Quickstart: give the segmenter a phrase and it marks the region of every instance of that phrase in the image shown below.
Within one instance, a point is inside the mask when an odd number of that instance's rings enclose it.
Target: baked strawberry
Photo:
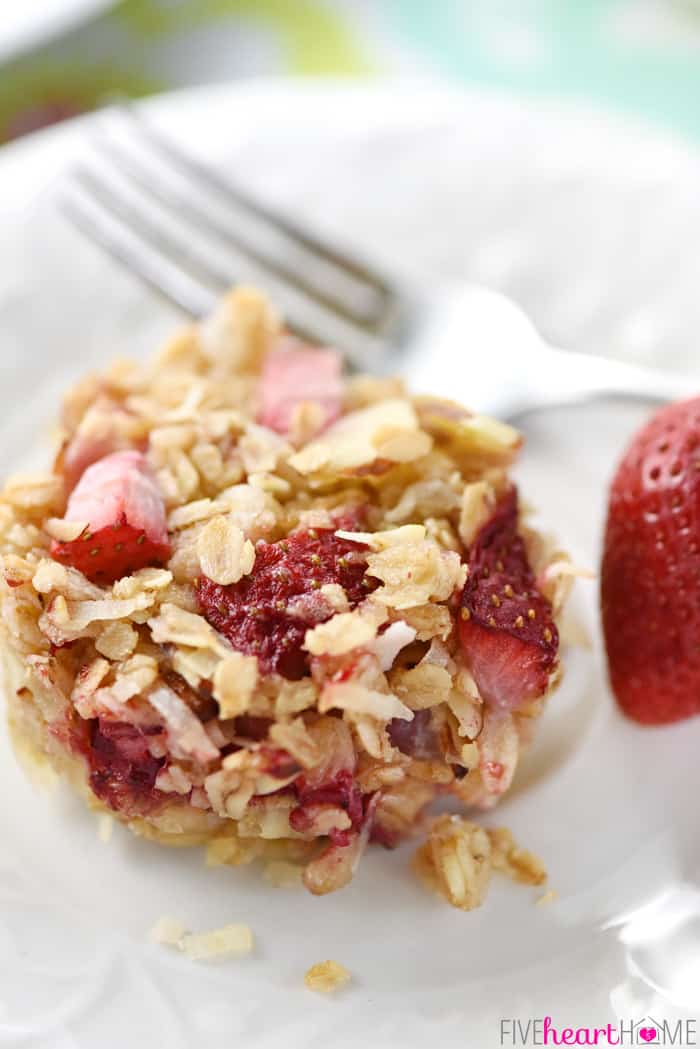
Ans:
[[[86,528],[77,539],[66,542],[53,542],[51,552],[54,559],[78,569],[92,581],[102,584],[110,583],[143,567],[164,562],[170,554],[164,505],[155,480],[142,453],[135,451],[125,451],[108,455],[86,469],[69,499],[64,520],[85,523]]]
[[[101,394],[85,413],[70,439],[62,447],[57,457],[55,468],[63,476],[67,491],[71,492],[89,466],[101,459],[114,452],[134,447],[133,430],[130,426],[132,418],[120,405],[107,395]]]
[[[459,630],[463,651],[480,693],[486,701],[504,708],[513,709],[543,694],[557,662],[558,636],[550,604],[537,588],[522,538],[517,531],[517,491],[512,487],[477,536],[469,553],[469,573],[461,598]]]
[[[89,766],[89,783],[96,796],[115,811],[136,815],[151,811],[166,800],[166,795],[155,787],[156,778],[166,762],[165,757],[155,758],[149,750],[149,737],[162,732],[158,726],[140,728],[130,724],[99,718],[80,723],[81,737],[74,740],[75,749],[83,754]]]
[[[395,718],[388,722],[387,731],[391,743],[403,753],[419,760],[440,760],[443,756],[438,735],[434,727],[430,709],[415,710],[412,720],[408,721],[403,719]]]
[[[320,406],[319,430],[328,425],[340,415],[342,400],[342,359],[335,350],[309,348],[291,337],[283,340],[280,348],[268,354],[264,362],[259,390],[260,404],[259,419],[262,424],[284,435],[289,431],[297,408],[303,403],[312,403]]]
[[[611,487],[602,566],[601,591],[603,624],[611,686],[625,714],[643,723],[656,724],[677,721],[700,711],[700,397],[662,408],[633,439],[618,468]]]
[[[363,796],[355,782],[351,770],[341,770],[329,781],[317,786],[312,787],[307,784],[303,775],[294,782],[293,789],[299,800],[299,805],[291,811],[289,818],[290,826],[299,833],[306,833],[310,828],[311,818],[317,806],[331,805],[343,809],[347,814],[351,823],[351,829],[339,831],[331,828],[329,835],[334,845],[345,846],[350,843],[351,831],[358,831],[362,824],[364,815]]]
[[[377,581],[365,576],[367,547],[362,544],[337,537],[334,529],[310,529],[293,533],[286,539],[271,544],[261,540],[256,545],[256,557],[252,572],[236,583],[224,587],[202,576],[197,587],[199,601],[206,618],[237,650],[257,656],[262,672],[275,672],[296,681],[308,672],[308,655],[302,648],[307,629],[331,617],[335,610],[319,591],[325,583],[339,583],[345,590],[350,606],[354,607],[377,585]],[[336,528],[345,527],[339,520]]]

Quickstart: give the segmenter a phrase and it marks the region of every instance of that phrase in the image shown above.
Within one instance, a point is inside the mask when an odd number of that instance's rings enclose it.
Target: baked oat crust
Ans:
[[[185,329],[147,364],[118,360],[103,374],[86,378],[65,397],[62,440],[53,468],[44,475],[10,477],[0,499],[0,645],[11,730],[19,748],[51,763],[93,808],[108,812],[139,834],[172,845],[207,845],[208,863],[234,865],[264,859],[319,894],[347,885],[370,839],[390,847],[422,828],[429,803],[448,793],[472,808],[490,808],[503,795],[560,673],[555,625],[572,579],[568,558],[517,515],[512,526],[539,606],[551,620],[538,653],[547,678],[518,702],[481,695],[461,624],[477,615],[463,600],[472,555],[505,499],[515,499],[507,471],[522,441],[514,429],[445,401],[410,396],[398,381],[357,377],[341,380],[330,351],[313,351],[284,335],[280,321],[261,294],[239,287],[204,324]],[[421,855],[423,868],[451,902],[462,907],[480,903],[493,862],[527,881],[535,861],[501,838],[498,851],[481,829],[462,822],[438,825]],[[109,548],[110,526],[76,518],[75,506],[90,515],[90,471],[97,462],[111,499],[120,468],[120,561]],[[162,517],[161,528],[138,502],[145,490]],[[462,883],[446,877],[452,854],[460,856]],[[295,388],[275,383],[280,374],[294,375]],[[323,366],[312,378],[314,352],[323,353]],[[120,569],[132,545],[134,562],[126,575]]]

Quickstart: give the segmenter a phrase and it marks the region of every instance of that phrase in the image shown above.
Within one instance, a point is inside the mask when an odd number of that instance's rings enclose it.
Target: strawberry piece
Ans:
[[[628,716],[648,725],[672,722],[700,713],[700,604],[697,597],[700,574],[700,397],[662,408],[633,439],[618,468],[611,486],[601,576],[602,615],[610,681],[620,707]]]
[[[99,460],[114,452],[124,450],[134,446],[134,442],[129,435],[130,415],[106,394],[99,396],[85,413],[70,439],[61,448],[56,461],[56,470],[63,475],[68,493],[72,491],[88,467]]]
[[[309,348],[291,338],[285,338],[280,348],[268,354],[264,362],[259,392],[260,400],[259,422],[283,435],[289,431],[298,405],[311,402],[320,405],[323,415],[319,429],[323,429],[339,417],[342,403],[342,358],[335,350]]]
[[[83,752],[89,767],[89,784],[96,796],[115,811],[130,815],[147,814],[166,800],[166,795],[155,788],[156,778],[165,764],[166,758],[154,758],[149,749],[149,736],[161,733],[159,726],[140,728],[130,724],[95,717],[86,723],[84,736],[78,749]]]
[[[419,760],[442,760],[443,753],[438,735],[434,729],[431,713],[429,709],[415,711],[412,721],[395,718],[388,722],[387,731],[391,743],[403,753]]]
[[[94,531],[88,530],[75,541],[52,544],[52,556],[55,560],[78,569],[90,580],[99,584],[107,585],[144,567],[161,563],[168,558],[170,549],[167,544],[155,543],[147,537],[141,529],[136,529],[123,518],[114,525]]]
[[[53,542],[51,550],[53,559],[76,568],[94,582],[106,584],[146,566],[161,563],[170,557],[165,510],[156,482],[142,453],[133,450],[109,455],[90,466],[84,473],[70,497],[65,517],[66,521],[85,522],[86,530],[75,540],[68,542]]]
[[[339,583],[345,590],[350,606],[354,607],[377,585],[377,581],[365,576],[367,547],[363,544],[337,537],[334,529],[311,529],[291,534],[287,539],[270,544],[260,539],[256,545],[256,557],[253,572],[234,584],[222,586],[203,576],[198,582],[197,593],[205,617],[238,650],[258,657],[261,670],[265,673],[276,672],[291,680],[298,680],[309,671],[309,657],[302,647],[307,629],[330,618],[335,611],[318,591],[324,583]],[[336,528],[346,527],[348,523],[338,520]]]
[[[477,535],[469,555],[469,574],[462,594],[459,626],[462,648],[483,700],[507,709],[514,709],[544,693],[557,660],[558,636],[550,604],[538,589],[528,560],[524,542],[517,530],[517,491],[513,487],[499,504],[494,514]]]
[[[350,843],[352,832],[360,830],[364,817],[363,795],[354,781],[352,772],[348,770],[341,770],[331,780],[314,787],[307,785],[304,776],[299,777],[293,786],[299,800],[299,805],[290,812],[289,820],[291,828],[303,834],[309,830],[310,819],[308,814],[313,812],[315,806],[331,805],[345,810],[351,822],[351,828],[344,830],[331,829],[329,835],[334,845],[343,847]]]

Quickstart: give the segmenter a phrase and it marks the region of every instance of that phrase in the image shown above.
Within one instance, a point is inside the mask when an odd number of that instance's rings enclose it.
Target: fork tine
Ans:
[[[209,312],[219,297],[234,281],[234,274],[213,264],[205,246],[198,248],[187,237],[193,231],[169,215],[168,224],[155,218],[153,206],[146,197],[98,171],[82,168],[73,170],[70,193],[64,192],[61,206],[65,215],[93,241],[171,301],[193,316],[200,317]],[[337,344],[355,365],[366,368],[370,362],[378,363],[387,352],[383,340],[328,311],[320,309],[310,310],[311,304],[300,296],[295,299],[283,285],[275,293],[288,320],[288,329],[310,342]]]
[[[125,105],[119,109],[128,119],[135,132],[175,167],[207,186],[230,202],[264,222],[276,231],[281,232],[292,242],[311,256],[321,259],[346,278],[349,276],[375,293],[384,306],[397,295],[392,283],[366,264],[339,251],[304,229],[287,216],[276,209],[261,203],[236,183],[222,176],[186,152],[155,128],[133,106]]]
[[[374,295],[374,308],[359,309],[348,305],[340,296],[321,291],[320,286],[307,280],[299,268],[295,269],[276,260],[268,253],[257,248],[222,216],[216,218],[194,198],[164,179],[161,173],[107,137],[101,137],[92,144],[109,159],[113,168],[139,186],[140,190],[161,205],[165,204],[211,235],[225,247],[234,250],[315,301],[322,307],[332,310],[368,331],[375,331],[385,319],[388,303]]]
[[[140,206],[134,197],[127,197],[112,180],[108,184],[86,168],[76,168],[73,172],[74,183],[106,212],[147,243],[162,257],[169,261],[177,258],[180,269],[190,274],[200,283],[208,286],[220,294],[231,285],[231,274],[216,267],[186,240],[152,218],[150,212]]]
[[[144,250],[143,243],[118,221],[110,222],[109,216],[85,199],[74,193],[62,193],[59,199],[59,207],[64,216],[91,241],[140,279],[153,290],[185,313],[194,318],[204,317],[214,306],[218,297],[197,282],[190,280],[180,267],[172,265],[168,258],[155,250]]]

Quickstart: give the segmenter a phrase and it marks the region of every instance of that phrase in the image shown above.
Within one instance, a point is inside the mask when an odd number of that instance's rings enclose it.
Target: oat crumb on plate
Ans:
[[[350,972],[339,962],[331,960],[327,960],[312,965],[305,974],[304,983],[309,990],[319,993],[327,994],[337,991],[349,983],[351,976]]]
[[[159,919],[151,930],[150,937],[152,941],[167,946],[172,946],[183,953],[192,960],[204,960],[247,955],[251,953],[254,943],[252,931],[246,924],[231,923],[215,929],[198,933],[188,931],[180,921],[171,917],[164,916]]]
[[[168,946],[178,946],[182,938],[186,932],[185,926],[178,920],[166,915],[160,917],[150,931],[150,939],[156,943]]]
[[[426,886],[444,898],[455,907],[467,911],[479,906],[486,896],[492,869],[490,840],[485,830],[474,823],[455,815],[442,815],[433,822],[426,841],[417,851],[414,858],[414,869]]]
[[[519,847],[515,841],[510,830],[504,827],[491,829],[487,831],[491,844],[491,862],[493,869],[505,874],[514,881],[538,886],[545,884],[547,877],[547,872],[541,860],[530,851]]]
[[[220,928],[200,933],[185,933],[180,942],[180,949],[192,960],[203,960],[219,957],[243,956],[252,953],[254,943],[252,931],[249,926],[242,924],[229,924]]]
[[[537,856],[517,845],[511,832],[506,828],[484,828],[459,816],[445,814],[433,821],[425,842],[417,851],[414,858],[414,869],[425,885],[456,907],[466,911],[479,906],[485,898],[493,871],[499,871],[518,883],[543,885],[547,877],[546,870]]]

